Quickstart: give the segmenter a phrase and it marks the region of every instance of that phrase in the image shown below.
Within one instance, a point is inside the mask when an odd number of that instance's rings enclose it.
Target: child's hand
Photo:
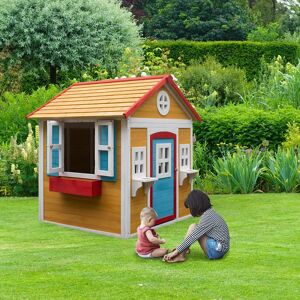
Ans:
[[[165,244],[166,242],[166,240],[165,239],[161,239],[161,244]]]

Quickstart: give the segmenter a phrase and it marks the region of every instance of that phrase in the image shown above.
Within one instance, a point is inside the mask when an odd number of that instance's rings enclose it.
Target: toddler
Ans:
[[[154,226],[157,218],[157,214],[153,208],[146,207],[140,212],[141,223],[137,229],[137,234],[138,238],[136,246],[136,252],[140,257],[145,258],[151,258],[162,257],[168,253],[168,249],[160,248],[160,244],[164,244],[166,242],[165,239],[160,239],[158,235],[152,227]]]

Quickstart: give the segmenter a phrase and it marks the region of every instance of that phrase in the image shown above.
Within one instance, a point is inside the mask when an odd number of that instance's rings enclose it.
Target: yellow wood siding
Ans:
[[[138,108],[138,109],[132,116],[132,117],[141,118],[152,118],[173,119],[191,119],[183,109],[175,100],[173,96],[169,92],[164,89],[159,90],[161,91],[162,90],[168,93],[170,100],[170,110],[168,114],[164,116],[160,114],[157,108],[157,96],[159,92],[156,93],[152,96]]]
[[[49,178],[46,173],[46,131],[46,122],[44,122],[44,184],[44,220],[86,228],[96,230],[121,234],[121,204],[120,200],[121,178],[120,166],[121,158],[121,126],[120,121],[116,121],[117,131],[117,182],[102,182],[102,192],[100,197],[84,197],[53,192],[49,192]]]
[[[131,216],[131,233],[135,233],[138,225],[140,224],[140,213],[141,209],[147,206],[147,195],[145,195],[143,187],[141,187],[137,192],[136,197],[131,197],[131,210],[130,208]],[[132,169],[132,164],[131,160],[132,147],[141,147],[146,146],[147,148],[147,129],[145,128],[133,128],[131,129],[130,138],[130,177],[131,179]],[[148,165],[147,168],[148,170]]]
[[[189,209],[184,208],[184,202],[187,196],[191,190],[191,185],[188,178],[187,177],[184,181],[182,186],[179,185],[179,217],[185,216],[189,214]],[[180,151],[180,144],[190,144],[190,136],[191,132],[190,129],[179,129],[179,134],[178,153],[180,154],[179,149]],[[178,168],[180,172],[180,162],[179,161]],[[180,156],[179,154],[179,158],[180,160]],[[192,144],[191,147],[193,146]]]

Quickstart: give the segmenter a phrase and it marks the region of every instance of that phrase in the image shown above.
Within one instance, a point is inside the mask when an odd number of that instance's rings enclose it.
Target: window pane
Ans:
[[[52,125],[52,144],[59,144],[59,127],[58,125],[54,125],[53,127]]]
[[[166,162],[165,165],[165,173],[168,173],[169,171],[169,162]]]
[[[186,148],[186,157],[188,154],[188,148]]]
[[[138,161],[138,152],[136,150],[135,155],[135,161]]]
[[[159,148],[159,159],[162,159],[163,157],[163,148]]]
[[[140,167],[140,173],[143,173],[143,166],[145,165],[141,164]]]
[[[184,159],[181,159],[181,166],[184,166]]]
[[[169,148],[165,148],[165,158],[169,158]]]
[[[99,169],[104,171],[108,171],[108,151],[102,151],[102,150],[98,152],[100,153],[99,162],[100,164]]]
[[[188,166],[188,159],[186,157],[185,161],[185,165]]]
[[[106,125],[102,125],[100,126],[99,127],[99,137],[100,145],[108,145],[108,126]]]
[[[142,151],[140,153],[140,159],[142,162],[144,155],[143,156],[144,152]]]
[[[138,174],[138,166],[136,163],[134,166],[134,174]]]
[[[162,165],[164,164],[160,163],[158,169],[158,174],[161,174],[162,172]]]
[[[59,149],[52,149],[52,168],[58,168],[59,166]]]

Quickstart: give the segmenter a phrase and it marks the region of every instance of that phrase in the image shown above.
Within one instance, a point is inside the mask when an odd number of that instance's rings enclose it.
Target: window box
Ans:
[[[55,192],[60,192],[62,193],[76,195],[90,197],[96,196],[100,196],[101,194],[101,185],[102,181],[100,180],[78,179],[74,178],[56,177],[49,177],[49,190]]]

